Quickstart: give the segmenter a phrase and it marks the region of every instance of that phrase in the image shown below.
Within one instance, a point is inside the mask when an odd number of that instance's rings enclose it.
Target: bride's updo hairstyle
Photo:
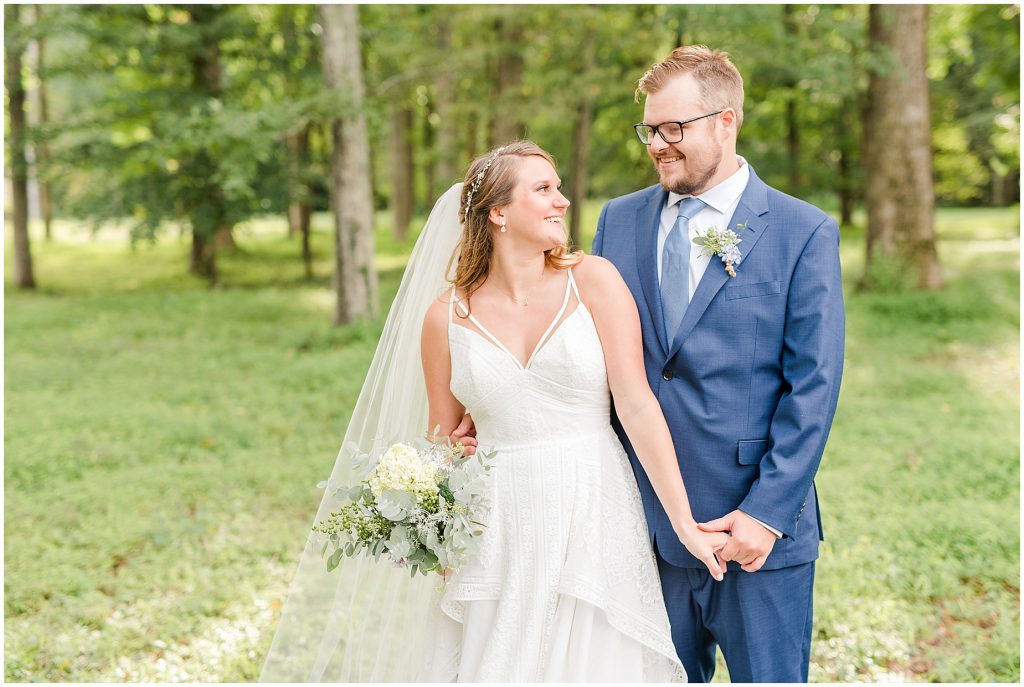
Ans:
[[[518,171],[523,160],[531,156],[542,156],[554,167],[556,163],[549,153],[531,141],[522,140],[498,147],[476,158],[469,166],[463,184],[459,218],[463,225],[462,235],[449,263],[447,274],[451,274],[451,263],[456,262],[455,275],[449,279],[468,298],[481,285],[488,273],[493,250],[493,232],[498,229],[489,219],[489,212],[493,207],[510,204],[518,178]],[[545,251],[546,264],[556,269],[565,269],[578,263],[584,255],[579,251],[573,252],[564,244]]]

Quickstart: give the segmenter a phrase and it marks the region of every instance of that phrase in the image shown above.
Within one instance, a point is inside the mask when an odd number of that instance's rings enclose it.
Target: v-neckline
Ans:
[[[549,336],[541,339],[525,365],[496,338],[490,338],[473,329],[453,323],[449,323],[450,327],[466,331],[480,339],[491,347],[507,355],[516,365],[520,371],[530,371],[536,358],[563,328],[567,321],[576,316],[578,311],[587,309],[582,303],[578,303],[577,307],[567,316],[561,319]],[[484,333],[489,334],[485,329]]]
[[[570,292],[575,291],[570,267],[567,273],[566,289],[561,307],[540,338],[530,354],[525,364],[516,356],[471,313],[465,313],[468,318],[483,334],[482,338],[492,344],[511,358],[520,370],[525,371],[530,369],[537,355],[561,328],[566,321],[575,315],[582,302],[577,302],[577,308],[567,316],[562,318],[568,305]],[[450,321],[449,325],[465,329],[479,336],[478,332]],[[462,306],[461,302],[457,305]]]

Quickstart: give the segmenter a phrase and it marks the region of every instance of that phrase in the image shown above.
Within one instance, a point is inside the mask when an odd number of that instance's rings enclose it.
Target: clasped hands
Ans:
[[[697,524],[702,532],[728,532],[730,535],[725,545],[715,552],[724,569],[725,562],[732,560],[740,564],[742,571],[755,572],[761,569],[772,550],[777,539],[776,535],[747,514],[739,510],[734,510],[726,515],[711,521]]]
[[[676,531],[678,538],[690,553],[705,564],[713,577],[718,581],[723,580],[728,560],[737,561],[745,572],[755,572],[761,568],[773,548],[777,536],[752,518],[738,509],[727,515],[709,522],[696,524]]]
[[[695,537],[691,534],[686,536],[697,549],[705,549],[698,553],[691,550],[693,554],[706,563],[713,574],[712,566],[717,564],[724,574],[727,561],[736,561],[745,572],[755,572],[760,570],[773,549],[777,536],[748,515],[736,509],[726,515],[711,521],[697,524],[701,533],[723,533],[728,535],[727,540],[713,539],[709,543],[705,537]],[[478,447],[471,415],[465,414],[458,427],[451,433],[451,441],[461,441],[465,447],[465,455],[473,455]],[[681,542],[689,549],[690,545],[680,537]],[[705,540],[698,545],[695,539]],[[705,546],[710,546],[710,551],[706,550]]]

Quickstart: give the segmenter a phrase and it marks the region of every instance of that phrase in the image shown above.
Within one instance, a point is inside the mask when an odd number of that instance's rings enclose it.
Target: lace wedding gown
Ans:
[[[541,338],[525,366],[472,315],[468,318],[477,330],[455,323],[450,305],[448,330],[452,365],[451,391],[473,416],[481,449],[497,448],[490,480],[492,506],[478,555],[458,572],[440,595],[437,612],[438,631],[429,670],[431,681],[685,681],[685,673],[676,656],[638,489],[627,458],[610,424],[610,396],[602,347],[592,319],[568,270],[563,307]],[[576,308],[564,318],[573,295]]]

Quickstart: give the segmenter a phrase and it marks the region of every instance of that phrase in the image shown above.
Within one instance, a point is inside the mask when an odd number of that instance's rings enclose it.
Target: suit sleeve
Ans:
[[[592,245],[591,254],[593,255],[602,256],[603,242],[604,236],[603,232],[609,205],[607,202],[603,207],[599,218],[595,235]]]
[[[805,246],[795,268],[788,295],[782,354],[782,371],[785,382],[784,391],[772,419],[769,432],[769,451],[761,461],[759,476],[738,509],[790,536],[793,535],[820,462],[837,405],[844,359],[845,317],[838,246],[840,229],[831,218],[817,227]]]

